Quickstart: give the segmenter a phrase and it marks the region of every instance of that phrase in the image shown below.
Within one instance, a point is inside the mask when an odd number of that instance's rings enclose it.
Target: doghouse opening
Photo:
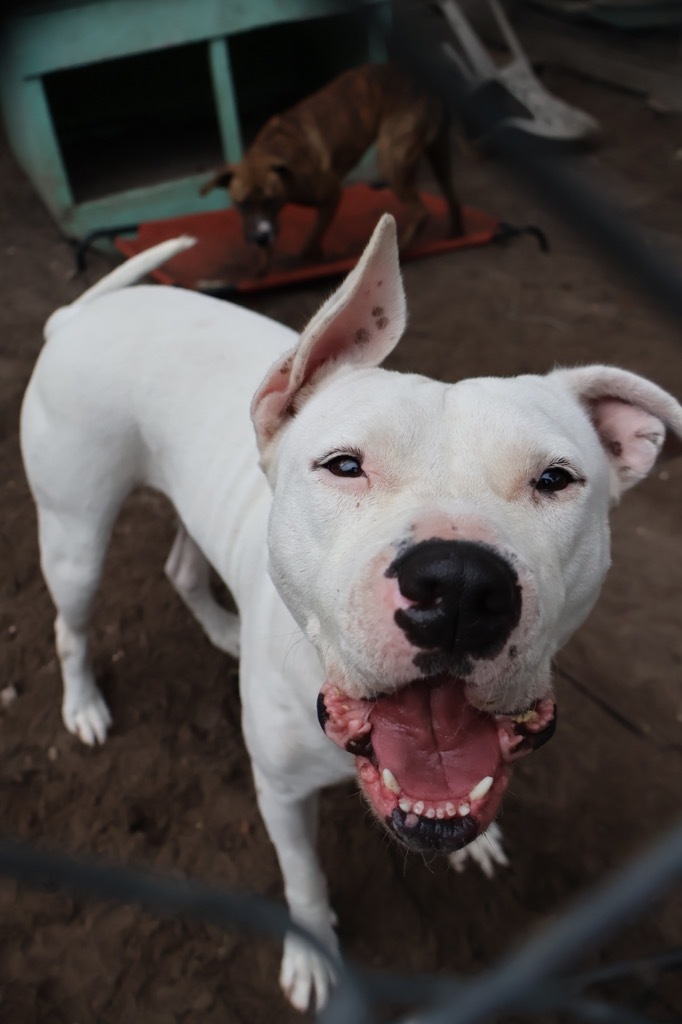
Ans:
[[[49,105],[75,201],[81,202],[206,171],[221,161],[221,146],[210,75],[207,45],[203,43],[152,52],[56,72],[44,78]]]
[[[76,204],[125,191],[208,172],[221,163],[223,156],[209,60],[209,44],[205,41],[54,72],[44,77],[47,99]],[[243,140],[247,146],[266,120],[324,85],[347,67],[367,60],[367,28],[361,16],[343,15],[269,26],[231,36],[224,43],[228,48]]]
[[[347,68],[368,61],[367,26],[362,16],[344,14],[337,16],[320,18],[265,27],[230,37],[229,48],[244,145],[248,145],[268,118],[285,110],[323,86]]]

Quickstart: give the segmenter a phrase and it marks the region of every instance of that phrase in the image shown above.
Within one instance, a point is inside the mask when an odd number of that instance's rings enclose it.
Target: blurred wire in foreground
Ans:
[[[95,898],[117,903],[134,904],[163,916],[175,916],[198,921],[224,928],[239,928],[281,940],[289,931],[297,934],[327,961],[341,985],[350,1010],[358,1008],[357,1024],[365,1024],[361,1013],[364,1002],[352,973],[316,937],[293,921],[285,907],[259,896],[242,892],[230,892],[189,879],[181,880],[147,870],[105,864],[93,858],[78,857],[39,848],[29,843],[0,838],[0,874],[20,882],[52,891],[65,889],[78,897]]]
[[[650,244],[630,222],[629,215],[564,157],[552,156],[550,148],[510,122],[510,95],[500,83],[480,81],[468,71],[453,45],[454,38],[438,5],[430,0],[393,0],[391,21],[385,32],[389,54],[427,88],[439,95],[453,115],[464,123],[474,138],[484,142],[486,150],[500,157],[521,183],[572,227],[579,232],[612,264],[622,271],[680,324],[682,320],[682,274],[675,266],[670,255]],[[373,13],[359,0],[347,0],[348,8],[371,18]],[[381,27],[380,19],[372,18],[373,31]]]
[[[470,1024],[502,1010],[538,1010],[538,993],[543,1010],[571,1010],[582,989],[597,980],[598,973],[587,974],[559,985],[553,998],[548,982],[601,940],[644,908],[649,908],[653,900],[672,884],[682,879],[682,823],[669,835],[625,869],[582,898],[551,925],[532,938],[517,952],[504,959],[492,970],[486,971],[460,991],[456,1007],[448,1007],[421,1018],[424,1024]],[[682,964],[682,949],[669,954],[676,964]]]
[[[597,984],[625,977],[652,976],[682,966],[682,948],[631,963],[614,965],[567,977],[567,968],[625,922],[650,905],[652,901],[682,876],[682,824],[624,869],[585,896],[557,920],[526,942],[520,949],[471,980],[453,976],[409,976],[359,970],[330,955],[309,932],[292,922],[285,908],[255,895],[231,892],[190,880],[180,880],[130,867],[117,867],[36,848],[29,844],[0,839],[0,875],[52,891],[67,890],[75,896],[132,904],[165,916],[178,916],[225,928],[239,928],[280,939],[290,930],[296,932],[330,963],[338,982],[328,1006],[318,1014],[319,1024],[375,1024],[377,1006],[382,1002],[413,1007],[410,1024],[474,1024],[512,1013],[541,1014],[556,1012],[582,1020],[642,1024],[643,1017],[585,995],[585,991]]]

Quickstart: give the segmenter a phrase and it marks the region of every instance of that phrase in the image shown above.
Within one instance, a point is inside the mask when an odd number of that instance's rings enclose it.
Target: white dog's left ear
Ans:
[[[396,345],[405,328],[405,299],[399,267],[395,219],[386,213],[380,220],[358,264],[312,319],[304,331],[298,344],[271,368],[254,396],[251,412],[261,453],[266,448],[289,417],[295,414],[302,390],[321,378],[326,370],[345,363],[360,366],[378,366]]]
[[[549,375],[551,379],[558,381],[574,394],[587,410],[613,468],[613,496],[616,500],[625,491],[645,477],[651,470],[666,440],[666,432],[670,430],[669,443],[671,453],[682,450],[682,407],[673,396],[646,379],[627,371],[605,366],[589,366],[575,369],[558,370]]]

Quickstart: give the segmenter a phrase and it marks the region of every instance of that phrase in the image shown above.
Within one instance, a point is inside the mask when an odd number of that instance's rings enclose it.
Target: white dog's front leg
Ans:
[[[283,877],[286,900],[293,918],[313,933],[335,957],[338,953],[338,943],[333,928],[334,916],[328,901],[326,882],[317,858],[316,844],[318,793],[302,798],[295,798],[278,788],[254,765],[254,777],[260,811],[276,851]],[[295,1008],[303,1012],[312,1004],[319,1009],[326,1003],[330,986],[335,980],[333,971],[328,961],[296,936],[289,934],[285,939],[280,981],[284,993]]]
[[[64,689],[62,708],[62,716],[67,729],[88,745],[105,742],[108,729],[111,724],[111,716],[105,700],[95,682],[90,663],[86,630],[72,629],[59,614],[55,622],[56,645],[61,666]]]
[[[239,657],[239,617],[228,612],[217,603],[210,590],[210,569],[208,561],[184,527],[180,525],[165,565],[166,575],[187,607],[192,613],[213,645],[236,658]]]
[[[92,520],[39,507],[39,530],[43,573],[56,606],[55,636],[63,683],[62,717],[68,730],[89,746],[105,742],[111,718],[107,705],[95,681],[88,650],[88,624],[108,537],[108,522],[105,509],[95,510],[100,516],[93,515]]]

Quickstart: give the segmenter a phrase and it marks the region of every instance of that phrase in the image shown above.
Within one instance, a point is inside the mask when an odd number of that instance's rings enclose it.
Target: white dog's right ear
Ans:
[[[271,368],[254,396],[251,412],[261,453],[266,449],[284,423],[295,414],[301,391],[336,365],[377,366],[395,347],[405,328],[405,300],[399,265],[395,220],[387,213],[380,220],[358,264],[312,319],[304,331],[298,344]]]
[[[622,493],[644,478],[651,470],[663,448],[667,435],[669,454],[679,454],[682,449],[682,407],[674,397],[653,383],[633,373],[617,368],[597,365],[555,371],[548,377],[563,384],[581,403],[589,415],[610,463],[612,472],[611,491],[613,500],[617,501]]]

